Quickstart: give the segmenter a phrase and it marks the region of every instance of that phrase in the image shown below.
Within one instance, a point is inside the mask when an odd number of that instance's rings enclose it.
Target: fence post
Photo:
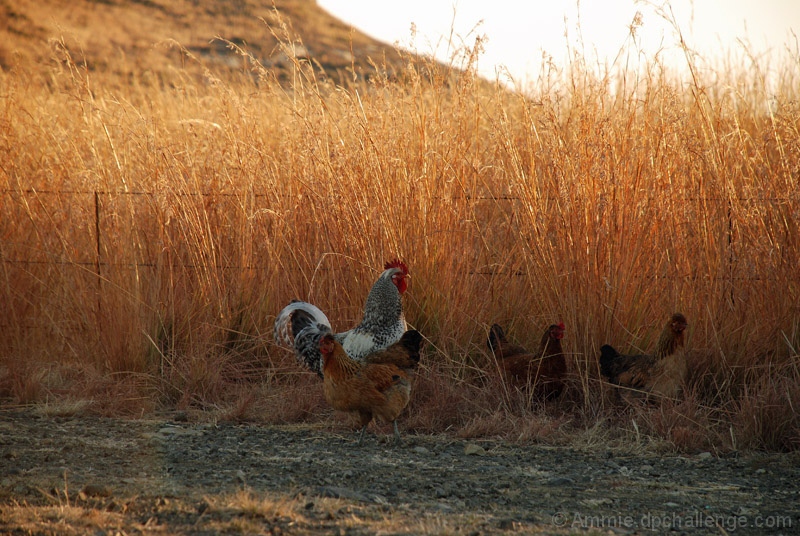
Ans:
[[[730,296],[731,307],[733,307],[735,302],[734,285],[734,257],[733,234],[734,230],[733,225],[733,212],[732,203],[729,197],[727,204],[728,228],[727,232],[729,256],[729,274]]]
[[[97,277],[97,286],[98,290],[97,297],[97,313],[98,319],[102,319],[101,303],[102,287],[101,260],[101,248],[100,225],[100,216],[99,193],[95,189],[94,194],[95,229],[95,244],[96,248],[95,269]]]

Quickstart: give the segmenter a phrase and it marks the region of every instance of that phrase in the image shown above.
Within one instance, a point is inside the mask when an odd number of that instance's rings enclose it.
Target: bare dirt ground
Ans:
[[[719,458],[707,453],[689,456],[627,454],[600,449],[588,451],[490,441],[466,441],[444,436],[406,435],[402,444],[396,446],[381,434],[368,434],[359,447],[354,433],[311,425],[284,427],[254,425],[190,423],[180,414],[157,419],[125,420],[82,417],[44,417],[32,411],[0,411],[0,533],[7,534],[388,534],[423,533],[458,534],[591,532],[629,534],[673,532],[696,534],[800,534],[800,457],[796,454],[746,454]]]

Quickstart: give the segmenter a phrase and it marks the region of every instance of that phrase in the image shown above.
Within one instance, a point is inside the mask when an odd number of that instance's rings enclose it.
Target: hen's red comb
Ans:
[[[408,275],[408,269],[406,265],[403,261],[398,258],[392,260],[385,263],[384,270],[392,268],[398,268],[402,271],[403,275]]]
[[[561,322],[557,325],[561,330],[565,330],[565,326],[563,322]]]

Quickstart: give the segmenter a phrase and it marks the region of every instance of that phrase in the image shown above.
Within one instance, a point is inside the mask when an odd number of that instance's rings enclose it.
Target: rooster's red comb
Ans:
[[[384,269],[398,268],[402,271],[403,275],[408,275],[408,269],[406,265],[403,261],[398,258],[392,260],[385,263]]]
[[[562,330],[565,330],[565,326],[563,322],[558,322],[560,323],[556,325]]]

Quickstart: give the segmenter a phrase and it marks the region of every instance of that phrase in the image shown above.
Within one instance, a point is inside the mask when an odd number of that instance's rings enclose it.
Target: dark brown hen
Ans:
[[[685,316],[680,313],[674,313],[662,330],[654,352],[649,354],[623,355],[609,345],[602,346],[599,362],[601,374],[612,384],[639,390],[662,397],[676,398],[686,377],[688,369],[684,347],[684,333],[688,325]]]
[[[521,346],[513,344],[508,341],[502,328],[497,324],[492,325],[487,342],[489,348],[495,356],[506,381],[518,387],[531,386],[534,396],[548,400],[558,397],[564,389],[564,381],[567,371],[566,362],[563,352],[561,341],[564,335],[565,327],[563,323],[550,325],[544,332],[537,350],[533,353]]]

